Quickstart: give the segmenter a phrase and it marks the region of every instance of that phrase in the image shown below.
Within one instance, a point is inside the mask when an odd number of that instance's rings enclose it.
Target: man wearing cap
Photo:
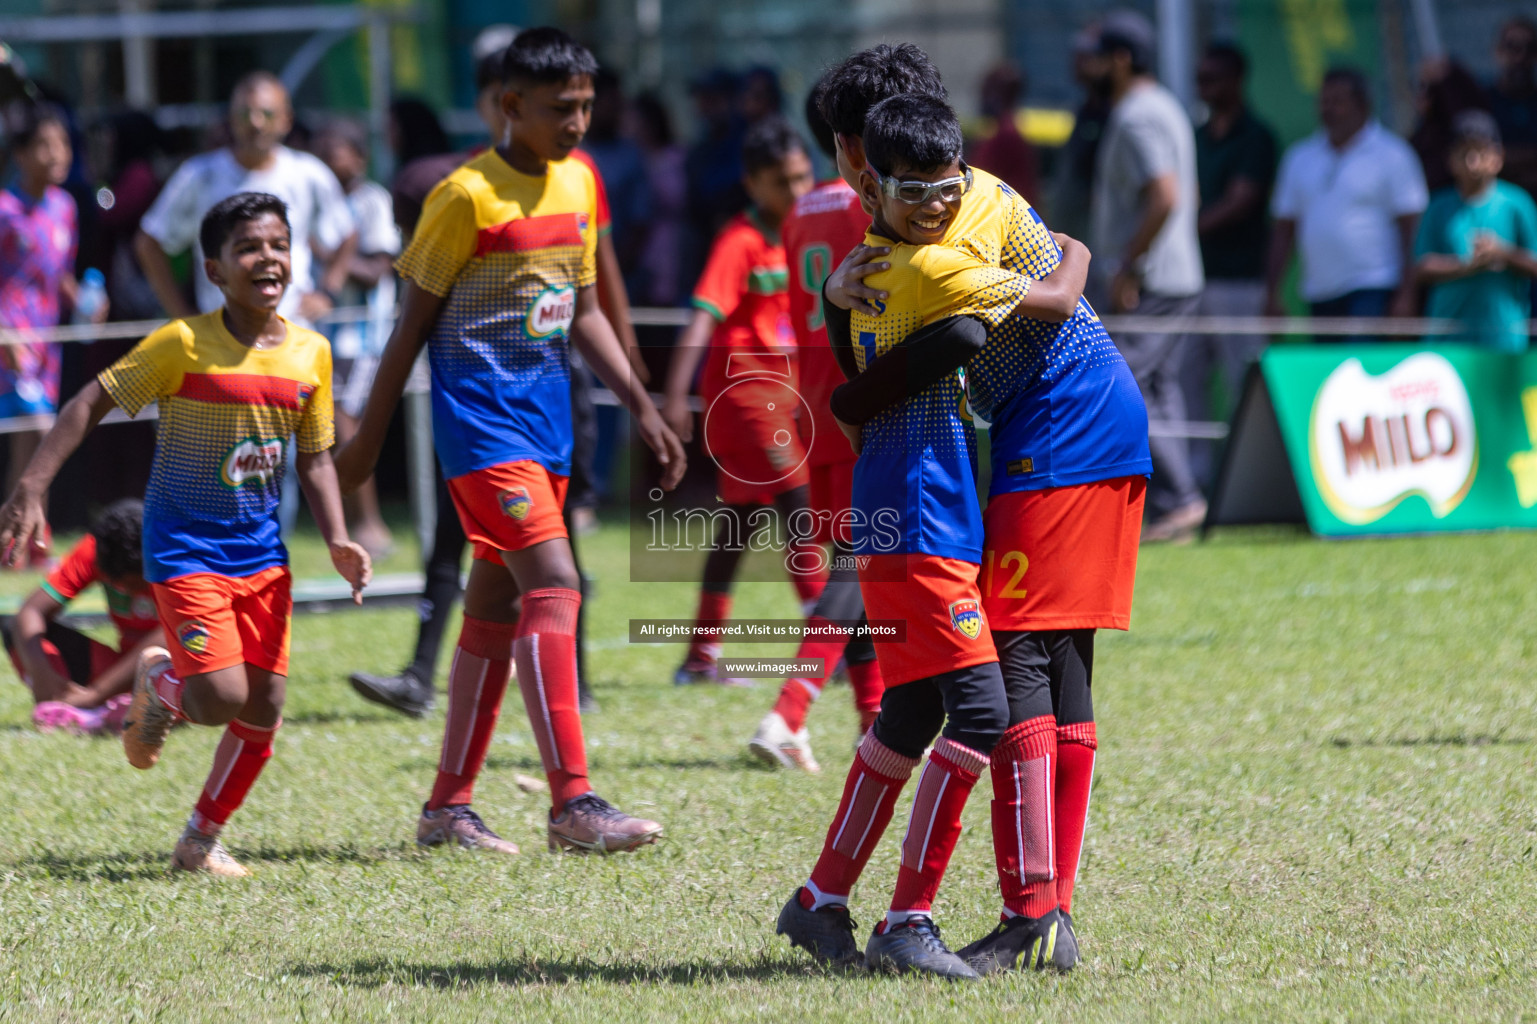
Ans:
[[[1455,186],[1441,191],[1431,200],[1415,240],[1414,282],[1428,287],[1427,316],[1462,321],[1465,331],[1454,340],[1504,352],[1524,352],[1528,346],[1528,321],[1531,315],[1531,282],[1537,275],[1537,207],[1525,189],[1498,178],[1504,164],[1499,128],[1492,115],[1476,110],[1462,112],[1454,122],[1452,148],[1448,160]]]
[[[1152,24],[1139,13],[1120,9],[1107,14],[1100,25],[1096,49],[1086,66],[1087,77],[1109,100],[1111,110],[1097,156],[1091,222],[1098,301],[1114,312],[1150,316],[1195,315],[1205,281],[1197,232],[1198,190],[1194,133],[1188,116],[1175,96],[1150,74],[1156,41]],[[1182,437],[1156,436],[1149,439],[1155,473],[1146,498],[1151,520],[1142,533],[1144,541],[1175,539],[1192,533],[1205,519],[1206,504],[1191,468],[1188,441]],[[1180,379],[1190,336],[1178,331],[1117,332],[1116,343],[1141,388],[1152,421],[1177,422],[1187,419]]]

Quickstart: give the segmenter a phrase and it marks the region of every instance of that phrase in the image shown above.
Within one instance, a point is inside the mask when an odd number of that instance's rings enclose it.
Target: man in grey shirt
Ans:
[[[1175,96],[1156,81],[1150,71],[1155,48],[1154,27],[1139,13],[1123,10],[1109,13],[1100,24],[1097,52],[1089,67],[1092,82],[1110,99],[1111,111],[1098,152],[1093,196],[1091,240],[1099,272],[1091,283],[1091,296],[1113,312],[1151,316],[1197,314],[1204,278],[1197,231],[1198,191],[1194,135],[1190,120]],[[1143,540],[1170,540],[1193,532],[1205,518],[1206,504],[1191,469],[1188,441],[1184,437],[1153,436],[1150,441],[1155,473],[1148,495],[1149,521]],[[1189,336],[1176,332],[1117,334],[1115,340],[1140,386],[1152,421],[1184,422],[1186,414],[1180,379]]]

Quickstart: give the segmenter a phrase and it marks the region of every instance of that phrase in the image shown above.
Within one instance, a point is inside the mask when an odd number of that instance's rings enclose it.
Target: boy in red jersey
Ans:
[[[287,553],[280,539],[277,510],[290,437],[296,435],[298,476],[336,568],[359,599],[371,573],[368,553],[348,539],[330,449],[334,440],[329,345],[322,336],[288,323],[276,311],[290,280],[290,233],[283,202],[272,195],[242,192],[213,206],[199,228],[207,276],[226,296],[222,309],[165,325],[81,389],[61,413],[0,513],[0,545],[12,558],[43,528],[43,497],[65,459],[114,406],[134,414],[151,402],[159,402],[158,436],[144,519],[144,569],[172,650],[152,646],[142,653],[122,738],[129,763],[144,770],[156,765],[167,734],[177,719],[226,727],[202,794],[172,857],[173,868],[236,878],[250,873],[224,850],[218,836],[270,758],[286,692],[291,602]]]
[[[575,634],[581,587],[561,511],[572,449],[567,343],[575,342],[590,366],[631,410],[642,438],[659,455],[665,488],[674,487],[686,467],[681,445],[635,379],[595,293],[596,184],[589,167],[570,157],[588,127],[597,64],[590,53],[557,28],[535,28],[521,33],[504,54],[502,106],[511,127],[503,143],[453,171],[429,196],[412,242],[397,265],[405,282],[401,315],[383,356],[357,435],[337,457],[344,486],[362,482],[376,463],[389,422],[421,347],[429,345],[435,441],[452,500],[476,552],[464,598],[464,622],[450,675],[445,734],[436,780],[418,821],[417,842],[425,847],[448,843],[510,855],[519,849],[487,827],[469,804],[516,661],[516,674],[553,796],[546,832],[549,847],[612,853],[656,841],[662,826],[621,812],[595,794],[588,777],[577,690]]]
[[[817,541],[834,545],[828,581],[808,618],[808,627],[822,631],[802,642],[795,658],[820,660],[821,673],[786,679],[772,710],[764,716],[748,745],[751,752],[770,765],[817,771],[805,723],[811,703],[816,700],[840,657],[844,659],[859,717],[859,740],[876,717],[883,688],[878,661],[868,635],[847,640],[829,632],[829,627],[863,624],[863,606],[848,533],[852,475],[856,457],[828,410],[831,394],[845,379],[828,344],[821,298],[822,285],[831,268],[863,240],[869,221],[856,192],[839,177],[799,198],[783,223],[782,233],[788,262],[790,318],[798,343],[800,393],[810,414],[799,421],[802,440],[809,452],[809,499],[818,526]],[[836,159],[833,133],[818,109],[822,82],[807,97],[804,115],[817,143],[830,159]]]
[[[806,611],[822,590],[822,556],[807,540],[794,537],[795,525],[808,519],[806,452],[800,440],[795,415],[809,416],[796,390],[796,338],[790,325],[785,254],[778,228],[796,200],[812,189],[813,169],[804,145],[786,121],[775,116],[755,124],[743,142],[744,184],[752,205],[721,229],[694,293],[695,316],[678,340],[669,369],[663,416],[685,441],[692,438],[695,420],[687,402],[700,361],[706,360],[699,384],[705,446],[717,466],[717,495],[725,507],[706,560],[693,642],[673,681],[680,685],[719,681],[716,662],[721,645],[712,630],[729,616],[732,582],[752,529],[747,525],[755,510],[772,504],[790,532],[785,561]]]
[[[1,625],[5,646],[19,677],[34,695],[33,722],[42,731],[62,729],[89,734],[120,726],[141,652],[164,642],[150,586],[144,579],[141,542],[143,503],[135,499],[123,499],[109,506],[93,521],[89,532],[26,600],[16,614]],[[101,584],[109,616],[118,633],[118,647],[108,646],[56,620],[65,607],[93,584]]]

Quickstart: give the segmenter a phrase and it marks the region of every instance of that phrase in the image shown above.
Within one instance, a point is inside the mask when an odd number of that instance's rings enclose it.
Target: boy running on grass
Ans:
[[[732,584],[759,509],[773,506],[791,531],[807,518],[809,480],[795,416],[799,407],[796,338],[791,326],[787,271],[779,227],[795,202],[814,186],[813,167],[803,142],[783,117],[764,119],[748,131],[742,147],[743,185],[752,204],[720,230],[694,291],[695,316],[678,340],[669,369],[663,417],[685,442],[694,436],[694,416],[687,403],[701,359],[705,361],[698,389],[704,410],[701,427],[705,448],[716,464],[716,495],[724,505],[727,520],[717,525],[705,563],[693,639],[673,681],[679,685],[720,682],[716,663],[721,648],[716,628],[730,616]],[[823,586],[820,555],[805,538],[790,537],[784,559],[805,611],[814,603]]]
[[[984,517],[983,605],[998,651],[1009,703],[1009,729],[992,755],[994,847],[1004,905],[998,929],[959,952],[981,974],[1015,967],[1023,954],[1027,966],[1070,969],[1078,958],[1070,914],[1097,747],[1090,690],[1096,628],[1128,629],[1146,477],[1151,472],[1145,407],[1132,375],[1090,306],[1080,300],[1066,322],[1013,317],[988,331],[987,345],[967,365],[971,407],[991,421],[991,496]],[[913,336],[907,378],[869,370],[834,393],[833,410],[844,421],[858,424],[923,387],[929,371],[950,372],[966,358],[965,348],[940,336]],[[1081,244],[1053,234],[1033,215],[1012,260],[1027,267],[1026,278],[1059,277],[1085,265]],[[884,123],[892,114],[921,115],[929,99],[900,96],[871,111],[871,124]],[[829,315],[834,344],[848,344],[840,316]]]
[[[436,447],[453,500],[475,554],[464,598],[464,621],[450,675],[444,742],[436,782],[418,820],[417,839],[424,847],[447,843],[512,855],[519,847],[495,834],[470,807],[475,781],[483,765],[513,665],[552,791],[547,837],[550,847],[613,853],[656,841],[662,826],[623,813],[595,794],[588,778],[577,691],[575,633],[581,586],[561,512],[572,448],[568,339],[635,416],[641,438],[658,454],[665,488],[674,487],[686,468],[682,447],[630,373],[623,349],[600,308],[594,287],[597,234],[596,183],[588,166],[570,157],[589,125],[597,63],[589,52],[556,28],[537,28],[521,33],[505,54],[501,103],[511,127],[505,142],[461,166],[429,194],[413,240],[397,265],[404,282],[401,316],[383,355],[358,432],[337,458],[344,487],[362,483],[376,463],[389,422],[421,347],[429,345]]]
[[[143,502],[124,498],[105,509],[93,522],[88,533],[25,601],[15,616],[0,622],[0,634],[19,678],[31,690],[35,703],[32,721],[41,732],[62,729],[86,735],[120,727],[141,653],[148,648],[165,644],[149,583],[144,579],[141,541]],[[118,647],[111,647],[56,620],[67,605],[96,582],[102,586],[109,617],[118,634]]]
[[[142,653],[122,738],[130,765],[153,768],[175,720],[227,727],[205,787],[173,854],[172,868],[232,877],[250,874],[221,846],[220,831],[242,802],[270,756],[285,697],[291,608],[290,575],[276,517],[290,436],[296,436],[298,476],[337,571],[351,584],[357,602],[372,573],[368,554],[348,538],[330,449],[334,440],[329,343],[320,335],[289,323],[275,312],[290,281],[290,233],[283,201],[262,193],[239,193],[212,207],[199,227],[205,272],[224,294],[225,306],[208,314],[173,321],[154,332],[85,387],[65,406],[0,513],[0,546],[10,560],[44,530],[44,498],[63,462],[114,406],[134,416],[150,402],[160,403],[156,453],[145,502],[144,567],[171,650],[153,646]]]
[[[926,748],[944,728],[917,786],[891,907],[871,938],[864,957],[871,967],[920,971],[951,978],[976,978],[976,972],[946,948],[932,919],[932,905],[957,839],[964,805],[1007,724],[1007,698],[976,580],[982,553],[982,524],[975,491],[975,440],[959,375],[953,369],[917,394],[869,420],[851,439],[860,450],[853,486],[854,503],[865,515],[855,522],[854,551],[863,558],[861,588],[870,621],[906,621],[902,642],[875,642],[886,687],[878,716],[851,769],[839,809],[811,878],[783,908],[778,929],[822,958],[839,959],[852,954],[847,897],[893,812],[896,797]],[[961,160],[960,125],[945,103],[932,97],[900,97],[872,110],[862,131],[868,167],[856,178],[864,204],[875,212],[867,245],[891,248],[890,271],[874,279],[889,296],[877,315],[855,313],[852,324],[857,369],[864,372],[917,328],[955,317],[973,317],[984,332],[1014,315],[1059,316],[1068,299],[1075,303],[1088,265],[1083,253],[1073,271],[1041,288],[980,258],[973,250],[988,244],[968,238],[948,242],[976,178]],[[861,525],[895,513],[901,524],[897,550],[882,549],[882,531]]]

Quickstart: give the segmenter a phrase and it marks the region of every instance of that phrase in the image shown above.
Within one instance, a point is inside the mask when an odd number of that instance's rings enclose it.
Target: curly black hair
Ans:
[[[96,517],[89,530],[96,543],[96,561],[98,569],[103,575],[118,578],[143,575],[142,541],[143,501],[129,498],[117,501],[106,508]]]

